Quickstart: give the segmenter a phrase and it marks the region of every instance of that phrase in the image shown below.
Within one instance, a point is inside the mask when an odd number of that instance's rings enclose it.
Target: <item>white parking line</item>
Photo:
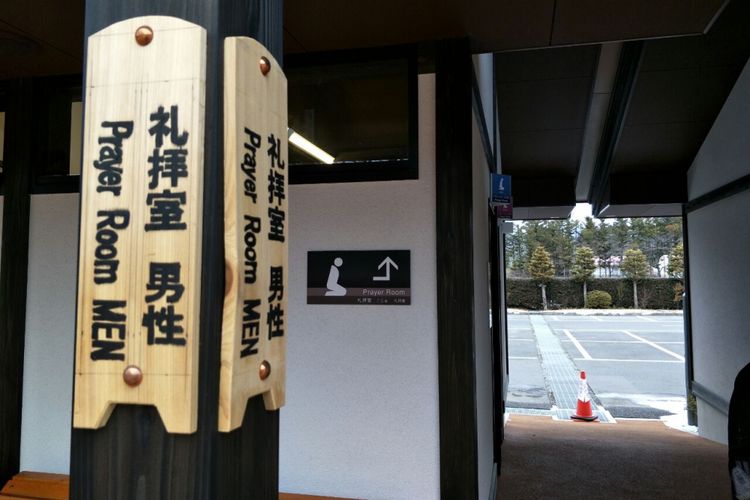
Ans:
[[[522,338],[517,338],[509,337],[508,341],[521,341],[532,342],[536,341],[534,339]]]
[[[660,321],[654,320],[654,319],[643,316],[638,316],[638,318],[643,319],[645,321],[658,323]]]
[[[640,363],[682,363],[682,361],[672,360],[656,360],[634,359],[627,359],[605,358],[593,358],[589,359],[579,358],[575,358],[575,361],[586,361],[609,362],[617,362]]]
[[[626,330],[622,330],[622,332],[655,348],[683,362],[686,361],[684,357],[657,344],[653,342],[649,341]]]
[[[584,348],[578,340],[571,334],[569,330],[565,329],[563,331],[567,337],[571,340],[583,357],[585,359],[593,359],[590,355]]]
[[[582,339],[578,342],[589,343],[601,343],[624,344],[638,344],[642,341],[634,340],[594,340]],[[654,343],[661,344],[678,344],[682,345],[685,342],[675,341],[662,341]],[[563,340],[564,343],[569,341]]]
[[[535,360],[539,359],[537,357],[523,356],[509,356],[509,359],[512,360]]]
[[[683,329],[669,331],[665,330],[643,329],[631,329],[631,331],[636,331],[640,333],[647,333],[668,334],[683,333]],[[593,333],[606,332],[622,332],[622,329],[608,329],[604,328],[598,329],[594,329],[574,328],[573,330],[578,333],[582,333],[583,332],[588,333],[595,332]],[[562,330],[556,327],[555,331],[560,331]]]

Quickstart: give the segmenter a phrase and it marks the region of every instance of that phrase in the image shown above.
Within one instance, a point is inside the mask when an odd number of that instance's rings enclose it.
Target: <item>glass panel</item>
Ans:
[[[405,160],[409,158],[409,60],[405,58],[350,63],[332,64],[287,68],[289,108],[289,128],[332,157],[334,165],[381,162],[391,160]],[[307,152],[295,144],[297,137],[290,137],[289,160],[292,165],[331,163],[319,154]]]

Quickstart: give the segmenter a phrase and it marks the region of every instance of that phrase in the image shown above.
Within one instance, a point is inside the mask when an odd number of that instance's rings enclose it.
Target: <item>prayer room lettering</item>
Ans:
[[[93,300],[93,316],[91,330],[92,347],[90,355],[92,361],[111,360],[124,360],[125,356],[124,352],[126,333],[126,315],[124,311],[127,301],[101,300]]]
[[[284,404],[287,325],[287,256],[288,200],[287,149],[288,145],[286,79],[280,67],[264,47],[254,40],[241,37],[225,38],[224,52],[225,56],[224,129],[227,136],[224,141],[225,247],[227,287],[224,299],[220,384],[219,431],[227,432],[240,426],[249,398],[262,394],[266,410],[276,410]],[[270,71],[263,75],[257,63],[262,57],[270,61]]]
[[[193,433],[197,428],[202,249],[206,31],[202,27],[174,17],[150,16],[123,20],[89,37],[86,76],[79,246],[75,382],[73,424],[75,428],[96,429],[105,425],[116,404],[155,406],[168,433]],[[141,26],[148,26],[157,34],[149,44],[140,46],[133,35]],[[180,64],[164,64],[164,60],[177,60]]]
[[[131,136],[133,131],[133,121],[103,121],[100,126],[104,129],[98,139],[99,148],[98,159],[93,162],[94,168],[99,170],[97,192],[109,192],[119,197],[121,193],[121,187],[123,170],[122,165],[122,154],[123,141]]]
[[[94,273],[94,282],[97,284],[104,284],[115,283],[117,280],[117,271],[120,263],[117,257],[117,249],[116,244],[119,238],[117,231],[126,229],[129,225],[130,215],[128,210],[103,210],[97,212],[98,221],[97,224],[96,236],[97,246],[95,250]]]

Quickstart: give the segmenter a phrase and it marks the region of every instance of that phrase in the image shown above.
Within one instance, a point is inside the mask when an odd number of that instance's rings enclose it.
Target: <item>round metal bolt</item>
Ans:
[[[259,61],[259,65],[261,73],[265,76],[266,75],[270,72],[271,68],[271,63],[266,57],[262,56]]]
[[[141,46],[146,46],[152,41],[153,37],[153,30],[148,26],[141,26],[136,30],[135,35],[135,39],[137,43]]]
[[[123,378],[126,384],[132,387],[138,386],[142,382],[143,376],[142,372],[140,368],[134,365],[130,365],[126,367],[123,373]]]
[[[266,379],[270,376],[271,372],[271,366],[269,362],[264,360],[261,364],[259,370],[259,375],[261,380],[265,380]]]

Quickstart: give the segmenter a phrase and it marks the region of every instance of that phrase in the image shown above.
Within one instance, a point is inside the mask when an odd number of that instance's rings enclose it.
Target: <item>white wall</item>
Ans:
[[[31,196],[25,349],[21,446],[21,470],[68,473],[69,465],[75,322],[75,301],[78,215],[78,194]]]
[[[419,76],[419,180],[294,186],[290,187],[290,275],[287,403],[281,412],[280,489],[293,492],[374,499],[430,500],[439,497],[439,435],[436,288],[434,75]],[[411,306],[306,305],[306,262],[308,250],[347,250],[376,249],[411,249]]]
[[[475,115],[472,121],[473,193],[473,247],[474,285],[474,318],[477,422],[478,476],[479,500],[488,499],[492,481],[492,471],[494,462],[493,449],[493,398],[492,375],[492,347],[489,317],[490,312],[489,291],[489,228],[488,223],[489,171]]]
[[[730,398],[736,374],[746,364],[750,362],[750,338],[747,319],[747,278],[750,274],[750,262],[747,258],[750,245],[750,226],[747,221],[750,210],[750,192],[746,191],[689,213],[688,217],[690,278],[695,381],[726,400]],[[750,173],[750,141],[747,134],[750,129],[750,64],[745,67],[696,157],[688,175],[688,191],[690,200]],[[726,443],[727,417],[699,399],[698,404],[699,432],[706,437]]]
[[[287,405],[281,410],[280,487],[286,491],[377,499],[439,499],[439,436],[436,291],[434,124],[434,75],[420,76],[419,147],[419,179],[411,181],[294,186],[290,187],[290,275]],[[22,469],[67,473],[69,464],[78,210],[78,195],[32,196],[21,462]],[[306,301],[306,251],[330,249],[411,249],[412,306],[307,306]]]

